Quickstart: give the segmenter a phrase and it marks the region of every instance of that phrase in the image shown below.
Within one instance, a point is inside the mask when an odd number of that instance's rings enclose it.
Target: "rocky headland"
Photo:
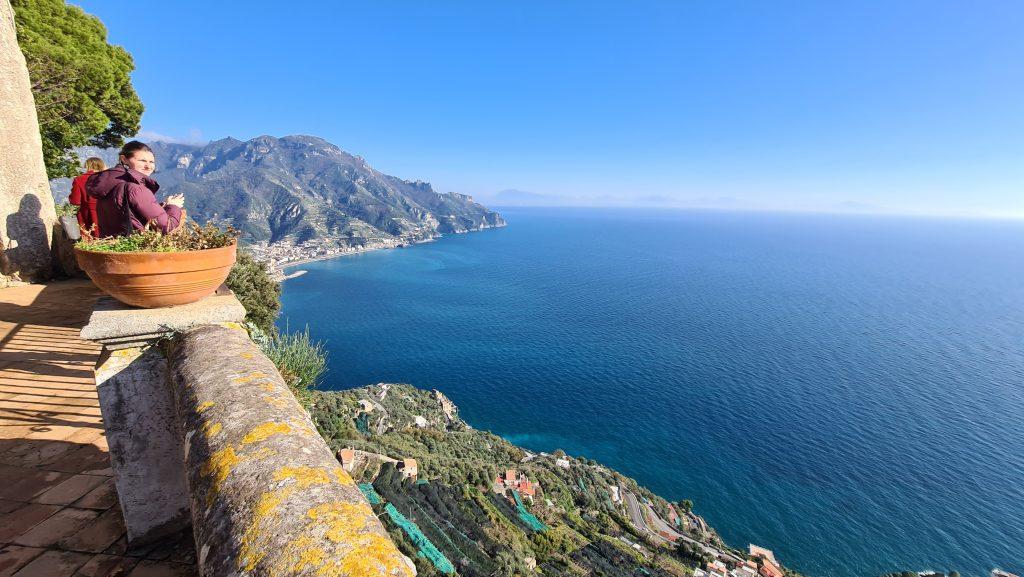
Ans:
[[[188,216],[201,223],[212,222],[236,228],[256,257],[276,267],[378,249],[393,248],[433,240],[444,234],[469,232],[506,225],[499,214],[474,201],[471,196],[454,192],[438,193],[428,182],[403,179],[377,171],[360,156],[353,155],[322,139],[313,136],[259,137],[246,141],[227,138],[203,145],[150,142],[157,160],[156,180],[162,185],[158,196],[185,194]],[[84,148],[75,151],[80,157],[99,156],[110,166],[117,161],[116,149]],[[70,179],[56,179],[49,183],[56,203],[66,202],[70,189]]]

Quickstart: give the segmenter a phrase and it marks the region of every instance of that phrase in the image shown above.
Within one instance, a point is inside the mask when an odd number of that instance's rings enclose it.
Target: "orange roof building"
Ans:
[[[777,565],[762,557],[762,563],[758,572],[764,577],[784,577],[783,573]]]
[[[355,458],[355,453],[354,449],[349,448],[339,449],[336,456],[345,471],[351,472],[353,469]]]
[[[410,458],[406,458],[400,461],[398,461],[397,469],[402,472],[404,478],[416,478],[418,474],[418,469],[417,460]]]

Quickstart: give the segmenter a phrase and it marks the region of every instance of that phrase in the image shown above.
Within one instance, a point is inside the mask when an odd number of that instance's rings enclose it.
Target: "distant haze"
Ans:
[[[797,206],[774,205],[748,201],[732,196],[675,196],[655,194],[641,196],[617,195],[583,195],[575,196],[555,194],[545,194],[515,189],[505,189],[493,194],[479,194],[475,197],[478,202],[500,207],[650,207],[734,210],[813,212],[863,214],[896,214],[897,212],[885,207],[853,201]]]

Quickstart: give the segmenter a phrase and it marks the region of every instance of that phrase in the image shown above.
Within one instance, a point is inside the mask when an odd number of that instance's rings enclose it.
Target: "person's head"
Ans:
[[[89,157],[85,162],[85,167],[87,171],[92,171],[96,172],[105,170],[106,166],[104,162],[101,158],[95,157]]]
[[[155,158],[151,149],[148,145],[138,141],[130,141],[122,147],[119,158],[120,163],[147,176],[151,175],[155,169]]]

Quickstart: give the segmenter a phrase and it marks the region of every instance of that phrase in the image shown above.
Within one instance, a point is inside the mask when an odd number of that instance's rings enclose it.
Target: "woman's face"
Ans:
[[[121,156],[122,162],[132,169],[142,173],[147,176],[151,175],[155,169],[155,159],[152,152],[144,150],[137,150],[129,157]]]

